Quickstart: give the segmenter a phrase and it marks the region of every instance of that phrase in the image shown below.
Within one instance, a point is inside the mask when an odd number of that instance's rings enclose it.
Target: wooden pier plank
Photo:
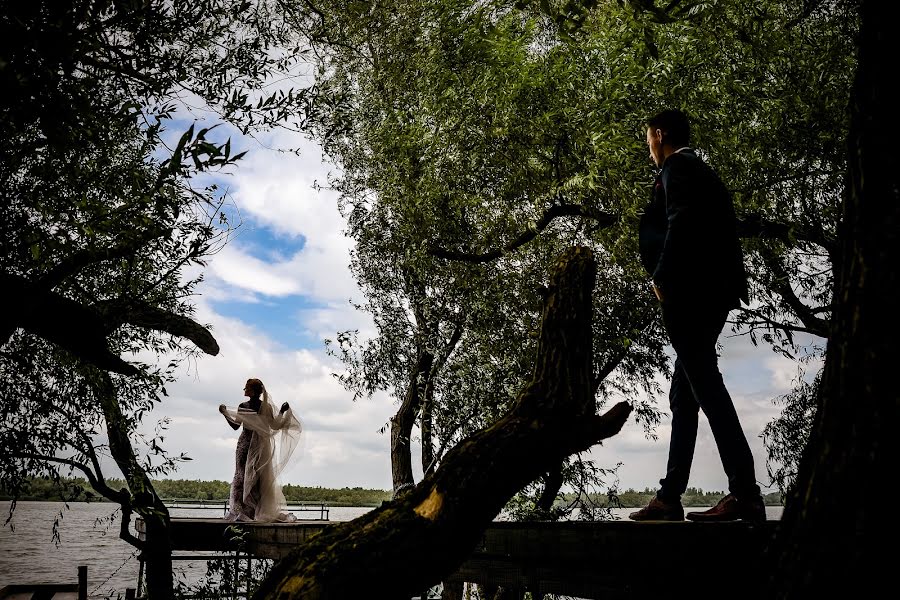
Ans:
[[[545,523],[495,522],[485,531],[481,543],[448,581],[476,583],[486,586],[533,592],[537,595],[551,593],[588,598],[628,599],[689,590],[694,594],[717,594],[727,591],[732,598],[751,597],[758,591],[766,575],[763,557],[765,548],[775,533],[779,521],[715,523],[600,521]],[[232,551],[236,549],[228,534],[229,527],[237,525],[246,532],[244,551],[257,557],[279,559],[315,534],[340,523],[319,520],[284,523],[235,523],[217,519],[173,518],[171,530],[173,550]]]
[[[676,590],[690,590],[706,593],[720,593],[726,590],[738,597],[752,597],[763,581],[766,573],[763,557],[765,547],[775,533],[777,520],[763,523],[616,522],[574,523],[495,523],[485,533],[482,543],[452,577],[450,581],[462,581],[544,594],[551,593],[590,598],[635,598],[661,594],[669,596]]]
[[[311,536],[329,526],[333,526],[335,522],[320,520],[309,520],[281,523],[243,522],[232,522],[219,518],[176,518],[171,518],[170,536],[171,548],[176,551],[205,551],[222,552],[240,550],[262,558],[280,559],[294,547],[302,543]],[[234,527],[246,532],[245,545],[240,545],[235,539]],[[138,537],[142,539],[144,534],[142,521],[138,520],[136,526]]]

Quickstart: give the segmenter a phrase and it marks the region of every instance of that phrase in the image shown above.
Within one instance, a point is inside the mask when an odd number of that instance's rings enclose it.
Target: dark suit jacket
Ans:
[[[655,183],[651,199],[641,219],[639,234],[641,260],[645,268],[662,291],[665,302],[722,302],[732,309],[738,307],[741,301],[748,303],[747,283],[741,246],[736,231],[736,220],[731,195],[714,170],[701,160],[692,149],[685,149],[667,158]]]

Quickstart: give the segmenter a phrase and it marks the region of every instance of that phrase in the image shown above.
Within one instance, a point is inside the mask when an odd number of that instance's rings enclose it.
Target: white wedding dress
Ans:
[[[290,408],[277,415],[272,407],[268,393],[264,389],[258,412],[241,404],[237,409],[226,408],[221,412],[229,421],[242,426],[242,431],[237,444],[234,476],[230,491],[229,510],[224,519],[231,521],[255,521],[272,522],[297,520],[294,515],[286,511],[286,501],[278,478],[298,446],[303,426]]]

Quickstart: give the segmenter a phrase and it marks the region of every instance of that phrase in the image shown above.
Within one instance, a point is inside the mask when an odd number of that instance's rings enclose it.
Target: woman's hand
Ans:
[[[280,411],[280,415],[284,413],[290,408],[288,403],[286,402],[284,402],[281,407]]]
[[[226,410],[226,405],[222,404],[220,404],[218,408],[219,412],[223,414],[225,414]]]

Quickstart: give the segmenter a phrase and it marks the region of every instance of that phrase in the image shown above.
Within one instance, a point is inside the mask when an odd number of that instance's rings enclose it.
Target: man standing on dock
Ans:
[[[687,487],[697,436],[699,409],[707,416],[728,480],[730,493],[708,511],[688,513],[687,518],[696,521],[765,520],[765,506],[756,481],[752,454],[719,369],[716,342],[730,311],[748,301],[746,276],[731,196],[717,174],[689,147],[690,127],[686,114],[678,110],[665,110],[646,122],[646,138],[652,161],[660,168],[650,201],[640,222],[640,249],[642,262],[652,278],[651,285],[661,305],[663,323],[676,355],[669,397],[672,418],[667,470],[656,496],[646,507],[631,514],[630,519],[679,521],[685,518],[681,497]]]

